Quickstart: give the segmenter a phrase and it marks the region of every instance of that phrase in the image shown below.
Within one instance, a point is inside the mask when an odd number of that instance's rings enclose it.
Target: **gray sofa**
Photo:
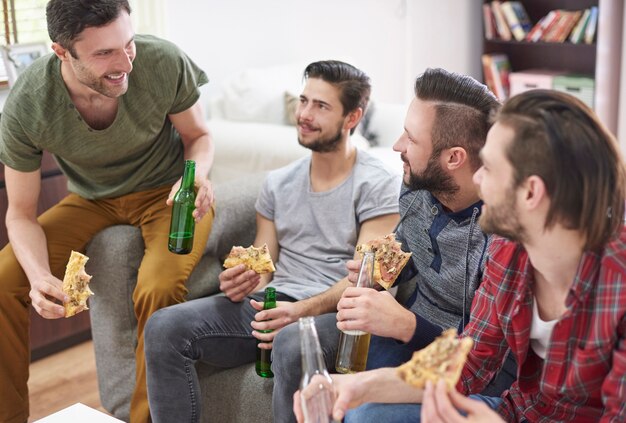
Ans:
[[[88,273],[94,276],[90,285],[95,294],[90,301],[90,312],[100,394],[102,406],[120,420],[128,421],[130,400],[135,378],[134,352],[136,344],[136,323],[131,298],[138,268],[143,252],[143,242],[138,229],[130,226],[114,226],[99,233],[87,247],[87,254],[90,258],[87,267]],[[218,275],[221,270],[220,258],[224,257],[233,245],[251,245],[255,235],[255,218],[254,203],[265,176],[265,173],[217,184],[215,188],[217,207],[213,228],[203,257],[188,281],[189,293],[187,299],[191,299],[218,293]],[[198,368],[201,381],[203,422],[272,422],[271,408],[272,380],[257,377],[253,364],[231,369],[218,369],[199,363]]]

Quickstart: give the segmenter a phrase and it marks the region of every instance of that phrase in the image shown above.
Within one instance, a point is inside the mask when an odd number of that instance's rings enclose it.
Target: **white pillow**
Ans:
[[[230,120],[267,123],[283,124],[285,115],[284,96],[285,91],[300,93],[302,88],[302,75],[305,65],[297,64],[278,66],[259,69],[248,69],[228,80],[223,89],[223,108],[224,118]]]

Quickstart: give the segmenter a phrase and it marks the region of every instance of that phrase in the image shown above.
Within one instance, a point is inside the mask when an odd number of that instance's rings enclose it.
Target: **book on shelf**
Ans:
[[[507,99],[509,94],[509,77],[511,69],[508,56],[504,54],[483,54],[481,58],[485,82],[489,88],[499,100],[503,101]]]
[[[548,31],[544,32],[544,35],[541,40],[547,42],[551,42],[560,43],[566,40],[574,27],[581,17],[582,13],[581,11],[568,11],[562,10],[558,19],[555,24],[550,27]]]
[[[526,41],[536,42],[541,40],[544,34],[558,21],[561,11],[559,10],[551,10],[547,15],[540,19],[538,23],[531,29],[526,37]]]
[[[598,6],[593,6],[590,10],[589,22],[587,23],[584,34],[584,42],[587,44],[592,44],[594,41],[596,32],[598,16]]]
[[[580,43],[583,39],[585,29],[589,21],[590,14],[591,10],[587,8],[583,13],[581,17],[571,33],[569,39],[570,42],[576,44]]]
[[[495,19],[497,32],[498,35],[502,40],[509,41],[512,39],[512,35],[503,12],[501,6],[500,2],[495,0],[491,2],[492,11]]]
[[[507,1],[502,3],[500,7],[503,13],[510,30],[514,38],[518,41],[523,41],[531,27],[530,21],[526,12],[522,4],[518,1]]]
[[[484,29],[484,33],[485,39],[490,40],[494,39],[496,34],[496,29],[495,18],[494,18],[491,6],[488,4],[483,4],[483,13]]]

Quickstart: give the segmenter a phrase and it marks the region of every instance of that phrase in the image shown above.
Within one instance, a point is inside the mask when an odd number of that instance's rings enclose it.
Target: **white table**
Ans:
[[[75,423],[73,422],[106,423],[120,422],[122,421],[89,407],[81,403],[77,403],[48,416],[36,421],[35,423]]]

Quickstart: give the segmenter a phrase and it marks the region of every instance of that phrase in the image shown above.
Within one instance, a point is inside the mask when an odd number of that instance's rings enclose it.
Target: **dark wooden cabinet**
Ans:
[[[491,40],[483,39],[483,53],[503,53],[507,55],[513,71],[522,71],[530,69],[542,69],[587,75],[595,78],[595,95],[594,110],[613,133],[617,133],[618,110],[619,74],[621,62],[624,0],[520,0],[526,10],[533,25],[550,11],[555,9],[582,10],[595,6],[599,9],[595,44],[573,44],[568,40],[562,43]],[[490,0],[483,0],[483,4],[492,2]]]
[[[66,348],[91,337],[89,315],[87,311],[67,319],[59,319],[51,320],[42,318],[31,308],[30,312],[31,322],[30,340],[31,344],[31,359],[35,360]],[[42,163],[42,184],[38,207],[38,214],[42,213],[68,194],[66,177],[59,171],[53,158],[45,153]],[[6,190],[4,182],[4,168],[0,163],[0,217],[2,224],[0,224],[0,246],[4,247],[8,241],[5,219],[8,203]]]

